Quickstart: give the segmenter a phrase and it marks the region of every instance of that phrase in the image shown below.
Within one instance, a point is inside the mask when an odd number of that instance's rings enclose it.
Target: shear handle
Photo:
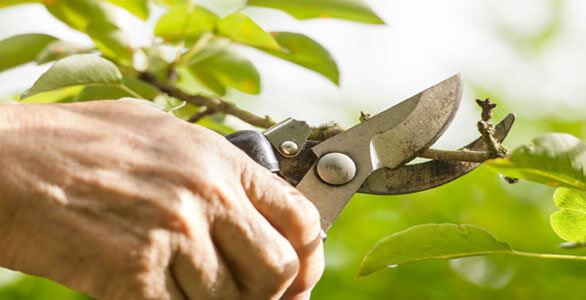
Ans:
[[[257,163],[274,173],[278,173],[280,169],[279,163],[274,152],[271,144],[263,134],[257,131],[249,130],[243,130],[227,135],[226,137],[230,142],[242,150]]]

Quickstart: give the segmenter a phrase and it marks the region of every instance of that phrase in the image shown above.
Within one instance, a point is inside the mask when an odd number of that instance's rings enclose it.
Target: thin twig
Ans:
[[[452,150],[442,150],[429,148],[424,151],[418,155],[419,157],[438,160],[447,161],[461,161],[470,162],[481,163],[492,158],[488,152],[484,151],[458,150],[450,151]]]
[[[203,118],[207,116],[215,114],[218,111],[213,110],[208,107],[205,108],[197,112],[188,119],[188,122],[193,123],[197,122]]]
[[[488,97],[484,100],[476,99],[477,104],[482,108],[481,120],[477,122],[477,127],[488,149],[491,158],[502,158],[507,156],[508,149],[503,146],[498,142],[494,136],[495,132],[495,128],[492,122],[492,112],[496,105],[497,104],[492,103]]]
[[[199,38],[197,42],[186,52],[179,57],[177,61],[177,65],[181,65],[186,63],[197,54],[211,41],[214,36],[213,33],[208,32]]]
[[[447,161],[461,161],[481,163],[487,160],[502,157],[506,157],[508,150],[498,142],[498,141],[494,136],[495,132],[495,128],[492,122],[492,112],[496,106],[496,105],[487,98],[484,100],[477,99],[476,102],[482,108],[481,119],[477,124],[478,130],[481,135],[483,140],[487,146],[488,151],[480,151],[460,150],[452,151],[440,150],[429,148],[422,152],[419,156],[425,158]]]
[[[322,124],[317,127],[313,127],[310,134],[308,138],[309,140],[322,141],[323,141],[340,133],[344,131],[344,130],[338,123],[334,122],[329,122]]]
[[[224,100],[220,98],[201,95],[191,95],[175,87],[162,82],[157,79],[152,75],[148,73],[141,73],[139,77],[140,79],[153,85],[170,96],[187,102],[197,106],[206,107],[215,111],[234,116],[254,126],[264,128],[268,128],[277,123],[274,120],[268,116],[262,117],[238,107],[235,103]]]
[[[263,128],[268,128],[276,124],[274,120],[268,116],[262,117],[237,107],[234,103],[215,97],[211,97],[200,95],[191,95],[175,87],[157,80],[152,74],[146,73],[141,73],[139,78],[154,85],[161,91],[166,93],[170,96],[204,108],[192,116],[188,121],[195,122],[206,116],[216,113],[222,113],[234,116],[252,125]],[[480,132],[489,150],[485,151],[458,150],[454,151],[433,149],[429,148],[419,154],[419,157],[447,161],[462,161],[480,163],[490,159],[506,156],[507,149],[500,144],[494,137],[495,129],[491,121],[492,115],[492,110],[497,106],[488,99],[483,100],[477,100],[477,102],[482,109],[481,120],[477,123],[479,132]],[[322,141],[344,131],[340,125],[334,122],[328,122],[312,129],[309,139],[314,140]],[[361,112],[361,121],[367,120],[369,115]]]

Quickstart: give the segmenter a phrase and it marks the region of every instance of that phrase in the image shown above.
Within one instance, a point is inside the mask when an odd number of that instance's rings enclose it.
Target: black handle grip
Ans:
[[[271,144],[263,134],[259,132],[250,130],[243,130],[227,135],[226,138],[232,143],[248,154],[251,158],[264,167],[270,170],[271,172],[276,173],[280,171],[280,166],[272,146]],[[319,233],[323,242],[327,239],[327,234],[323,230]]]
[[[227,135],[226,137],[229,141],[242,150],[249,156],[259,164],[268,169],[273,173],[277,173],[280,169],[278,161],[271,144],[263,134],[257,131],[249,130],[243,130]]]

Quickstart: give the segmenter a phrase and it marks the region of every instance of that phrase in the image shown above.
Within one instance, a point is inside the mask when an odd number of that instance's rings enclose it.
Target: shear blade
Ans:
[[[480,165],[479,163],[452,161],[444,161],[433,160],[422,163],[406,165],[398,169],[382,168],[375,171],[371,174],[357,192],[362,193],[384,195],[393,195],[411,193],[417,192],[433,188],[450,182],[464,175],[473,170]],[[495,127],[495,137],[499,142],[503,141],[509,132],[514,122],[515,118],[514,114],[509,114]],[[463,148],[474,151],[485,151],[487,148],[481,137],[474,141]]]
[[[456,75],[412,97],[419,99],[419,103],[412,111],[409,117],[401,123],[389,130],[377,134],[372,137],[371,144],[372,157],[375,169],[385,167],[393,169],[399,167],[413,159],[418,152],[429,147],[441,136],[453,119],[458,108],[462,93],[461,80],[460,75]]]
[[[421,151],[427,148],[437,140],[447,127],[453,118],[458,107],[462,92],[460,75],[455,75],[345,131],[334,136],[310,149],[318,158],[330,152],[337,152],[342,153],[350,157],[356,165],[356,172],[354,178],[349,182],[341,186],[329,185],[319,178],[315,169],[307,172],[296,187],[314,204],[321,214],[322,228],[327,229],[333,223],[351,197],[361,186],[374,169],[382,167],[396,168],[413,159]]]

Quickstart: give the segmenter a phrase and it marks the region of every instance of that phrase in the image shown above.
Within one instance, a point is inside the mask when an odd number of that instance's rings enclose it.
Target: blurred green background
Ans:
[[[462,1],[368,1],[389,25],[385,28],[325,21],[311,21],[309,25],[302,25],[282,16],[265,16],[263,11],[250,11],[267,25],[305,31],[320,40],[338,60],[342,74],[342,88],[337,88],[298,69],[289,74],[284,66],[271,61],[261,61],[265,91],[258,97],[234,93],[229,96],[252,110],[271,114],[278,119],[290,115],[316,122],[335,119],[347,125],[355,123],[358,111],[364,109],[375,112],[392,104],[387,99],[397,100],[446,77],[457,70],[465,74],[467,99],[490,97],[498,104],[497,118],[511,111],[519,117],[506,144],[513,147],[543,132],[567,132],[586,140],[586,104],[582,92],[586,92],[586,54],[583,36],[586,31],[586,8],[580,1],[476,1],[475,5]],[[517,249],[524,251],[566,253],[586,255],[586,250],[563,250],[556,247],[561,241],[549,227],[549,215],[555,210],[552,200],[553,188],[530,183],[510,185],[485,168],[481,167],[469,175],[442,187],[416,194],[388,197],[356,195],[329,233],[326,248],[327,268],[311,299],[586,299],[586,263],[499,256],[419,263],[381,271],[367,277],[355,277],[361,260],[374,243],[385,236],[416,224],[445,222],[474,224],[485,228]],[[87,299],[44,279],[31,277],[0,269],[0,299]],[[468,100],[440,146],[453,148],[467,143],[475,134],[473,125],[478,112]],[[27,29],[52,28],[46,25],[35,24],[22,27],[16,17],[22,15],[30,20],[42,13],[32,6],[0,13],[0,36],[4,37]],[[0,91],[7,94],[30,84],[42,70],[30,69],[5,73],[0,78]],[[284,69],[276,76],[265,76]],[[304,89],[299,91],[300,84],[305,82]]]

